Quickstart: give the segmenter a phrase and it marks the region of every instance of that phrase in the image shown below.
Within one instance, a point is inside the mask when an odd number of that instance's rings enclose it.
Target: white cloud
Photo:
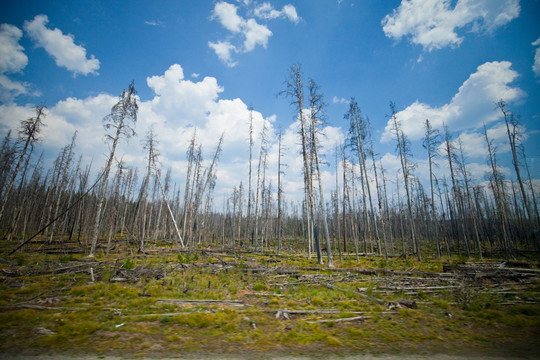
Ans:
[[[144,21],[145,24],[152,26],[163,26],[163,23],[161,21],[157,20],[158,21],[154,20],[149,20],[151,21]]]
[[[505,61],[501,62],[488,62],[481,65],[476,70],[462,85],[449,103],[438,107],[432,107],[427,104],[416,101],[396,115],[405,134],[412,140],[420,140],[424,135],[424,122],[428,118],[434,128],[442,128],[443,121],[452,131],[460,131],[481,128],[484,123],[488,124],[495,121],[501,117],[500,111],[496,109],[496,102],[502,98],[507,102],[515,101],[522,98],[526,95],[522,89],[508,85],[518,77],[518,73],[511,69],[511,62]],[[389,119],[381,138],[382,142],[390,141],[393,137],[393,123]]]
[[[54,58],[57,66],[64,67],[75,74],[80,74],[85,75],[92,74],[96,74],[100,67],[100,62],[92,54],[89,60],[86,55],[86,49],[83,47],[74,43],[74,38],[72,34],[64,35],[60,29],[56,28],[52,30],[46,27],[49,21],[47,15],[38,15],[31,21],[25,21],[23,28],[36,44],[38,46],[44,48],[47,53]]]
[[[539,83],[540,81],[540,36],[537,40],[532,43],[532,46],[538,47],[536,50],[534,59],[534,63],[532,67],[532,69],[535,74],[535,76],[539,78]]]
[[[382,21],[383,30],[386,36],[398,40],[410,36],[412,43],[422,45],[424,49],[429,51],[443,48],[447,46],[459,46],[463,40],[456,31],[470,25],[473,31],[486,31],[490,32],[518,17],[520,12],[519,0],[502,0],[498,1],[488,0],[458,0],[453,8],[451,8],[453,1],[445,0],[402,0],[401,5],[390,14],[385,16]]]
[[[214,43],[209,41],[208,44],[211,49],[213,49],[216,54],[220,60],[230,67],[234,67],[238,63],[232,60],[232,52],[236,52],[238,51],[235,46],[233,46],[230,42],[226,41],[218,41]]]
[[[293,5],[289,4],[283,6],[282,10],[278,11],[268,2],[265,2],[260,5],[254,9],[254,15],[259,18],[264,19],[288,18],[292,22],[297,23],[301,20],[297,13],[296,9]]]
[[[24,52],[24,48],[18,43],[22,36],[22,31],[15,26],[7,24],[0,24],[0,101],[12,101],[16,96],[28,93],[28,84],[15,81],[7,77],[5,74],[21,72],[26,66],[28,62],[28,58]]]
[[[244,18],[238,14],[239,8],[235,5],[224,1],[220,1],[215,4],[211,17],[212,20],[218,20],[223,27],[231,33],[227,40],[209,41],[208,45],[216,54],[220,60],[230,67],[234,67],[238,63],[232,59],[233,53],[246,53],[254,50],[259,45],[266,49],[269,39],[273,34],[266,24],[259,24],[255,18]],[[255,17],[264,20],[269,20],[279,18],[285,18],[296,23],[300,21],[295,7],[289,4],[283,6],[282,10],[277,11],[270,3],[266,2],[255,7],[251,12]],[[252,2],[247,1],[243,2],[243,7],[250,7]]]
[[[228,30],[234,33],[240,32],[245,22],[245,20],[237,14],[237,8],[235,5],[221,1],[216,4],[213,11],[212,19],[217,18],[224,27]]]
[[[25,68],[28,62],[28,58],[24,53],[24,48],[18,43],[22,36],[22,31],[15,26],[7,24],[0,24],[0,73],[11,73],[18,72]]]
[[[0,73],[0,101],[5,102],[10,102],[14,100],[14,98],[20,95],[28,94],[29,90],[30,84],[24,82],[20,82],[12,80],[6,76]]]
[[[255,16],[264,19],[273,19],[277,18],[281,16],[281,12],[275,9],[270,3],[266,2],[264,2],[256,8],[255,7],[254,14]]]
[[[299,22],[301,18],[298,15],[296,9],[293,5],[287,4],[282,9],[282,13],[284,13],[290,21],[295,22],[295,23]]]
[[[339,98],[336,96],[335,95],[332,99],[332,103],[335,104],[347,104],[350,102],[346,99],[342,97],[340,98]]]
[[[267,48],[268,38],[273,34],[266,26],[258,24],[255,19],[248,19],[246,23],[244,33],[245,37],[244,46],[244,51],[249,52],[253,50],[257,44]]]

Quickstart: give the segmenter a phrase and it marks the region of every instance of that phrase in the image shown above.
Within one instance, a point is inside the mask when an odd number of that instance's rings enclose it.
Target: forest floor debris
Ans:
[[[0,263],[0,352],[8,354],[97,354],[101,356],[170,357],[208,352],[234,356],[250,354],[351,355],[368,352],[378,354],[425,353],[470,354],[496,356],[536,356],[540,347],[540,272],[536,261],[520,262],[518,268],[502,261],[466,262],[456,258],[430,259],[420,263],[415,260],[398,258],[387,261],[375,255],[362,256],[358,264],[354,258],[335,263],[336,268],[314,267],[305,256],[291,253],[280,257],[268,254],[232,253],[209,249],[189,253],[165,247],[155,247],[145,255],[137,254],[120,257],[99,255],[91,260],[81,254],[44,254],[35,252],[21,253],[16,260],[6,259]]]

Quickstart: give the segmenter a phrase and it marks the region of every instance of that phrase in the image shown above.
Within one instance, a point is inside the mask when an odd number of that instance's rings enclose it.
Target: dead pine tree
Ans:
[[[157,143],[153,129],[151,128],[147,133],[145,139],[143,143],[143,149],[148,150],[147,161],[147,172],[144,184],[143,205],[142,211],[141,228],[139,246],[139,252],[143,252],[144,248],[145,240],[147,236],[146,232],[147,222],[148,202],[149,186],[151,178],[152,170],[152,164],[154,164],[159,154],[156,149]]]
[[[470,185],[469,174],[466,167],[464,151],[462,142],[460,137],[458,139],[458,147],[459,151],[458,166],[459,171],[461,172],[464,183],[468,206],[470,215],[472,219],[473,225],[474,234],[476,242],[479,258],[481,259],[483,258],[481,242],[478,227],[476,212],[475,207],[473,203],[471,194]]]
[[[57,217],[62,199],[63,199],[64,191],[69,182],[70,178],[70,174],[69,173],[74,153],[74,148],[77,135],[77,130],[73,135],[71,143],[62,149],[61,155],[58,157],[57,162],[58,167],[57,184],[55,184],[56,191],[56,198],[54,202],[51,202],[52,217],[53,219]],[[52,243],[56,228],[57,228],[57,222],[54,222],[51,227],[49,238],[49,243]],[[54,209],[52,209],[53,203],[54,205]]]
[[[318,182],[320,207],[327,252],[327,266],[331,268],[334,267],[333,260],[330,237],[329,233],[326,206],[324,199],[324,193],[322,184],[322,180],[320,168],[319,149],[320,146],[318,138],[324,109],[324,104],[322,96],[319,92],[319,88],[314,81],[310,78],[309,83],[310,111],[311,149],[313,158],[315,163],[315,169]]]
[[[306,205],[307,225],[309,230],[311,220],[313,223],[314,243],[317,255],[317,264],[322,265],[323,262],[316,221],[315,212],[315,205],[310,163],[310,153],[308,152],[309,142],[309,137],[306,121],[307,116],[304,113],[304,90],[300,65],[296,64],[291,67],[288,80],[285,82],[286,89],[280,93],[291,99],[291,103],[296,109],[295,118],[299,121],[300,129],[299,133],[301,142],[304,178],[304,187],[306,200]],[[308,236],[308,244],[310,240]]]
[[[438,154],[438,147],[441,143],[439,131],[431,126],[430,120],[426,119],[425,124],[425,136],[423,146],[428,152],[429,175],[430,179],[430,189],[431,199],[430,203],[431,207],[432,223],[433,223],[432,232],[435,238],[436,244],[437,258],[440,258],[441,254],[440,246],[439,231],[437,208],[435,204],[434,185],[435,179],[433,169],[438,164],[434,161]]]
[[[500,225],[500,233],[502,233],[502,241],[506,260],[508,261],[510,258],[514,258],[514,252],[508,234],[507,217],[504,183],[497,163],[495,149],[492,139],[489,138],[487,128],[484,123],[484,136],[486,141],[488,153],[488,163],[491,169],[490,180],[492,191],[494,195],[496,207]]]
[[[445,135],[445,147],[450,173],[452,184],[452,193],[454,197],[454,202],[457,212],[458,218],[457,220],[459,224],[458,228],[462,229],[461,230],[461,234],[466,251],[467,257],[470,257],[470,252],[468,239],[467,234],[465,227],[465,219],[463,206],[460,194],[460,190],[458,186],[458,182],[455,169],[455,164],[457,159],[457,155],[455,146],[450,134],[449,130],[447,126],[443,124]]]
[[[191,185],[192,181],[191,179],[192,175],[193,167],[196,157],[196,132],[197,128],[195,126],[193,133],[187,152],[188,163],[188,167],[186,177],[184,196],[183,222],[182,231],[182,238],[186,238],[186,230],[188,222],[188,217],[191,211],[191,202],[192,196],[189,195],[193,193],[193,187],[189,185]]]
[[[277,207],[278,205],[277,214],[277,235],[278,239],[277,250],[277,254],[279,255],[281,250],[282,244],[282,209],[283,191],[282,186],[281,175],[285,173],[282,171],[282,167],[287,165],[282,163],[282,159],[284,149],[282,143],[282,131],[280,128],[278,135],[278,173],[277,196],[278,200]]]
[[[255,210],[254,214],[255,218],[254,225],[254,240],[254,252],[258,252],[259,238],[258,240],[259,220],[259,193],[262,197],[262,193],[264,189],[264,184],[263,186],[263,190],[261,190],[261,167],[265,168],[265,161],[267,154],[267,137],[266,132],[267,130],[265,122],[261,131],[260,135],[260,139],[261,143],[260,145],[259,160],[257,170],[257,179],[255,197]]]
[[[377,196],[379,215],[380,220],[381,224],[381,229],[383,237],[383,242],[385,259],[388,260],[388,247],[386,233],[384,217],[383,210],[382,197],[380,188],[379,183],[377,167],[375,159],[375,153],[373,145],[373,141],[371,133],[371,127],[368,122],[368,134],[370,143],[370,147],[369,152],[371,156],[372,160],[372,164],[376,190]]]
[[[132,82],[127,90],[123,91],[118,102],[113,106],[110,114],[103,119],[105,128],[114,130],[114,136],[106,134],[106,139],[112,142],[111,149],[103,174],[102,179],[101,188],[98,194],[98,201],[89,257],[94,257],[100,229],[101,219],[101,213],[103,209],[107,187],[109,174],[111,169],[115,154],[116,149],[121,137],[131,138],[135,134],[135,130],[131,127],[135,125],[137,118],[138,107],[134,82]]]
[[[420,262],[422,259],[421,252],[418,245],[414,223],[414,217],[411,198],[409,180],[413,167],[409,160],[410,154],[410,150],[407,138],[403,132],[397,117],[397,113],[393,102],[390,102],[391,116],[396,137],[398,145],[398,149],[404,181],[407,199],[408,215],[409,224],[413,249],[417,256]]]
[[[254,141],[253,136],[253,109],[250,105],[249,112],[249,151],[248,178],[247,213],[245,237],[246,237],[246,250],[249,250],[250,243],[254,242],[253,237],[253,232],[251,227],[252,221],[252,162]]]
[[[504,117],[507,133],[512,154],[512,160],[516,176],[529,221],[532,223],[535,216],[533,212],[533,208],[530,203],[529,198],[526,193],[523,179],[521,174],[520,163],[518,156],[518,152],[521,145],[522,148],[521,135],[519,129],[519,120],[511,113],[507,110],[505,102],[501,99],[497,104]],[[536,217],[536,226],[540,225],[540,218]]]
[[[2,201],[0,211],[0,221],[2,220],[7,202],[21,166],[22,165],[28,150],[37,142],[39,141],[39,136],[42,126],[45,126],[43,120],[46,115],[45,110],[46,110],[45,106],[40,106],[36,108],[36,116],[22,121],[20,130],[19,131],[19,140],[22,144],[22,148],[19,152],[19,156],[16,164],[11,174],[11,178],[6,188],[1,195],[2,197]]]
[[[197,191],[195,195],[195,200],[192,212],[196,226],[196,232],[192,239],[193,243],[197,238],[200,241],[204,225],[199,224],[199,222],[203,224],[206,219],[205,213],[207,213],[209,209],[208,205],[211,198],[207,197],[205,202],[205,195],[209,195],[215,185],[215,172],[221,152],[225,133],[222,133],[219,139],[210,165],[204,172],[197,186]],[[205,212],[199,215],[199,211]]]

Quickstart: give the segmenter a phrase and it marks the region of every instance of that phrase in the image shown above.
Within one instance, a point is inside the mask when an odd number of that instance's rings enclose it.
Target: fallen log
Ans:
[[[158,302],[163,303],[186,304],[221,304],[237,306],[243,306],[246,304],[242,301],[234,300],[194,300],[172,299],[159,299],[155,301]]]
[[[313,323],[311,324],[320,323],[341,322],[359,321],[363,321],[369,319],[371,319],[371,316],[358,316],[354,317],[345,318],[329,319],[325,319],[317,320],[305,321],[308,323]]]
[[[89,308],[77,307],[52,307],[39,305],[29,304],[18,304],[14,305],[4,307],[1,308],[5,309],[9,309],[11,310],[18,309],[24,309],[45,310],[68,311],[87,311],[88,309]]]

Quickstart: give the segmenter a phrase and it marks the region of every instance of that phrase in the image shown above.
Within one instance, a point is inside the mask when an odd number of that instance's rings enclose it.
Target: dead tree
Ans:
[[[190,195],[193,191],[193,187],[190,187],[193,168],[194,163],[196,158],[196,128],[194,128],[193,135],[191,139],[190,144],[187,151],[188,165],[185,187],[184,198],[183,220],[182,233],[182,238],[185,238],[186,234],[186,230],[188,225],[188,217],[191,211],[191,197]]]
[[[22,144],[22,148],[19,153],[19,158],[11,174],[11,179],[6,188],[2,193],[2,202],[0,210],[0,221],[2,220],[7,202],[11,191],[16,179],[21,166],[22,165],[29,148],[39,141],[39,136],[42,126],[45,126],[43,120],[46,115],[45,110],[46,110],[45,106],[36,107],[36,116],[22,121],[20,130],[19,131],[19,140]]]
[[[304,187],[306,198],[306,212],[308,229],[311,220],[313,223],[313,230],[315,247],[317,255],[317,264],[323,264],[321,249],[318,234],[318,230],[315,219],[315,205],[310,162],[310,154],[308,151],[309,142],[307,125],[306,124],[306,117],[304,114],[304,93],[302,77],[300,65],[292,65],[290,71],[289,78],[286,82],[286,89],[281,93],[291,99],[291,104],[295,106],[297,112],[295,116],[300,124],[300,137],[302,149],[304,180]],[[309,245],[309,236],[308,243]]]
[[[247,218],[246,225],[246,234],[245,232],[246,239],[246,249],[249,249],[250,242],[254,242],[253,235],[253,229],[251,229],[252,219],[252,161],[254,140],[253,137],[253,109],[254,108],[250,107],[249,112],[249,147],[248,188]]]
[[[138,108],[134,83],[132,82],[127,90],[124,90],[118,102],[112,108],[111,113],[104,118],[104,123],[105,129],[114,129],[114,135],[106,135],[107,140],[112,141],[111,150],[105,167],[100,190],[98,196],[98,202],[89,257],[93,257],[96,249],[100,228],[102,211],[105,198],[108,181],[109,173],[111,169],[114,158],[117,145],[122,136],[129,138],[135,134],[133,127],[136,124]]]
[[[466,251],[467,257],[470,257],[470,252],[467,234],[465,227],[465,219],[463,207],[456,176],[455,171],[455,164],[457,158],[456,149],[447,126],[443,124],[445,132],[445,147],[450,173],[452,184],[452,193],[454,197],[454,204],[456,208],[458,218],[457,221],[460,225],[457,227],[461,229],[461,234]]]
[[[142,252],[144,251],[144,247],[146,236],[147,215],[149,187],[152,170],[152,165],[155,164],[156,160],[159,155],[156,149],[157,143],[153,129],[150,129],[147,134],[143,144],[143,148],[148,151],[147,160],[147,172],[144,184],[143,204],[141,226],[141,230],[139,242],[139,251]]]
[[[498,217],[499,217],[500,229],[500,233],[502,233],[502,241],[506,259],[507,260],[514,256],[507,230],[507,217],[504,193],[504,185],[502,179],[502,175],[500,174],[496,159],[495,148],[492,141],[488,135],[486,126],[484,124],[484,136],[486,141],[488,152],[488,163],[491,169],[491,187],[494,195]]]
[[[436,242],[437,259],[441,257],[439,234],[439,228],[437,210],[435,203],[434,186],[435,177],[434,176],[433,168],[437,166],[436,162],[434,161],[438,154],[437,149],[441,142],[440,139],[440,132],[432,127],[430,121],[426,118],[425,125],[425,136],[423,144],[428,153],[429,172],[430,182],[431,203],[430,201],[432,215],[433,227],[433,232]]]
[[[278,205],[277,222],[277,235],[278,239],[277,250],[277,254],[279,255],[281,250],[282,244],[282,204],[283,192],[281,182],[281,175],[284,174],[281,167],[286,165],[282,163],[281,159],[283,155],[282,136],[281,128],[278,135],[278,187],[277,192],[278,202],[277,207]]]
[[[521,142],[519,131],[518,121],[506,108],[505,102],[501,99],[497,104],[504,117],[507,133],[512,154],[512,160],[518,183],[529,221],[534,219],[533,211],[526,193],[525,188],[520,169],[520,163],[518,157],[518,147],[520,146]]]
[[[320,167],[318,134],[322,115],[323,117],[324,104],[322,96],[318,91],[319,88],[311,78],[309,81],[310,107],[310,117],[311,139],[311,150],[313,153],[313,158],[315,162],[315,168],[317,175],[319,191],[319,195],[321,214],[326,244],[328,267],[334,267],[332,253],[327,217],[326,206],[324,199],[324,195]]]
[[[257,169],[257,177],[255,197],[254,226],[253,232],[254,234],[253,240],[254,242],[254,251],[258,253],[259,240],[258,235],[259,237],[259,194],[263,195],[261,189],[261,168],[262,166],[264,171],[267,153],[267,139],[266,130],[267,132],[266,124],[264,124],[260,134],[260,142],[259,159]]]
[[[397,114],[394,103],[390,101],[391,116],[398,145],[398,149],[404,181],[407,199],[408,215],[409,224],[413,249],[413,250],[417,255],[419,261],[422,261],[421,252],[417,243],[414,221],[414,216],[412,206],[412,201],[410,192],[409,179],[413,167],[409,160],[410,154],[410,150],[408,145],[408,141],[402,130],[397,118]]]
[[[481,242],[478,229],[477,218],[475,208],[472,199],[470,188],[469,174],[467,170],[465,160],[463,146],[461,139],[458,139],[459,156],[458,167],[462,175],[464,183],[466,194],[469,211],[471,218],[472,218],[474,234],[476,242],[479,257],[481,260],[483,256]]]

